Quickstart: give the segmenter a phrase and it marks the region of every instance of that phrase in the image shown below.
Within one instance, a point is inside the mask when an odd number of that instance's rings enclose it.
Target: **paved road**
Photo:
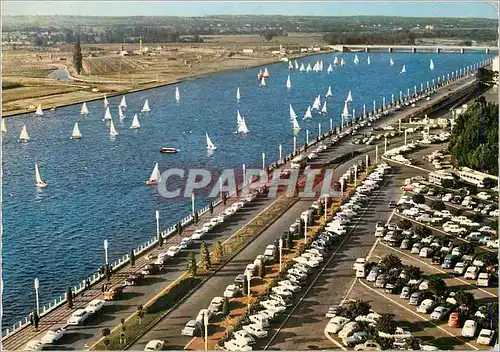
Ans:
[[[82,327],[68,327],[68,336],[62,339],[60,344],[55,345],[54,349],[72,350],[81,349],[87,344],[95,342],[100,334],[100,329],[104,327],[113,327],[117,325],[121,318],[129,316],[138,304],[142,304],[156,295],[161,289],[174,280],[184,271],[186,252],[179,259],[172,261],[166,274],[146,279],[141,285],[128,289],[124,299],[112,303],[108,303],[101,313]],[[40,326],[40,332],[36,332],[32,327],[26,328],[10,336],[3,341],[4,348],[11,350],[20,348],[30,339],[40,338],[47,329],[52,326],[63,326],[70,312],[65,305],[43,317]],[[233,217],[221,230],[216,233],[218,239],[225,239],[253,218],[269,204],[269,200],[264,199],[253,204],[247,209]],[[390,114],[388,119],[379,120],[375,125],[382,125],[411,114],[417,110],[432,104],[442,97],[470,83],[471,79],[455,82],[437,92],[431,101],[425,101],[419,102],[417,108],[407,108],[399,112]],[[111,283],[119,283],[131,273],[139,269],[149,262],[143,255],[136,260],[136,267],[132,269],[128,266],[113,276]],[[85,307],[89,301],[100,296],[100,286],[94,287],[83,295],[76,297],[74,309]],[[330,151],[324,158],[333,158],[354,150],[360,149],[365,146],[348,144],[344,143]],[[179,237],[175,236],[168,240],[164,248],[176,244],[180,241]],[[197,227],[191,227],[191,231],[184,231],[183,236],[189,235]],[[216,209],[215,214],[222,211],[222,206]],[[157,254],[159,250],[155,249],[150,253]],[[228,201],[228,206],[236,200]],[[214,243],[212,238],[208,243]],[[207,214],[204,218],[210,218]]]

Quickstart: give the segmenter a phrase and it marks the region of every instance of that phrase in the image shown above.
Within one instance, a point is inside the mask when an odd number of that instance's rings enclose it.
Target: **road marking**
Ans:
[[[345,302],[347,299],[347,298],[350,294],[354,286],[357,281],[357,278],[354,278],[354,279],[346,294],[342,300],[341,301],[340,305],[342,306]],[[325,331],[326,333],[326,330]]]
[[[327,331],[325,325],[324,333],[325,337],[330,341],[334,343],[336,346],[345,351],[349,350],[346,348],[341,344],[333,338],[330,335]]]
[[[391,247],[383,243],[380,243],[384,246],[408,257],[427,266],[432,268],[441,273],[447,274],[451,274],[450,273],[443,270],[438,267],[434,266],[433,266],[422,260],[399,250],[393,247]],[[456,280],[462,283],[472,287],[492,297],[498,297],[498,296],[487,291],[470,283],[470,282],[464,280],[456,277],[452,277]]]
[[[473,345],[454,335],[425,317],[417,313],[389,297],[378,291],[369,286],[362,281],[360,279],[360,283],[367,288],[372,291],[395,304],[406,310],[410,312],[414,315],[427,322],[428,322],[444,332],[448,335],[474,349],[475,350],[479,350],[479,348],[478,348]]]
[[[456,239],[467,243],[472,244],[471,242],[465,239],[455,235],[451,233],[448,233],[444,231],[424,223],[422,223],[412,218],[406,216],[401,213],[397,213],[397,216],[408,220],[418,224],[424,227],[427,227],[434,231],[439,232],[447,236],[451,236],[456,238]],[[492,253],[497,253],[497,252],[486,247],[482,246],[477,246],[477,247]]]

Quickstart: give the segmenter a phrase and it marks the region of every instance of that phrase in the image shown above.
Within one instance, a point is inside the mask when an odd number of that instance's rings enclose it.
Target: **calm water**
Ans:
[[[46,303],[89,275],[104,261],[103,240],[109,239],[112,261],[155,234],[155,210],[160,210],[162,229],[189,213],[190,199],[163,200],[152,188],[145,185],[155,162],[159,162],[161,170],[171,167],[200,167],[217,168],[261,165],[261,153],[265,152],[269,161],[277,160],[277,144],[283,143],[283,156],[292,150],[292,134],[288,108],[290,103],[301,118],[318,93],[324,96],[330,84],[334,94],[328,104],[328,117],[315,115],[311,122],[298,121],[302,127],[297,140],[300,145],[305,139],[305,129],[310,128],[312,137],[318,133],[318,122],[322,122],[323,132],[328,129],[330,117],[338,124],[347,92],[352,89],[353,101],[349,106],[360,113],[364,102],[371,109],[375,99],[379,108],[384,95],[388,104],[392,93],[399,98],[399,93],[429,80],[489,57],[483,54],[391,54],[396,64],[389,67],[389,54],[370,53],[371,65],[366,64],[366,54],[358,54],[361,63],[355,67],[352,54],[344,54],[347,64],[343,67],[335,67],[332,74],[325,73],[329,62],[333,62],[333,55],[323,55],[298,60],[312,66],[316,60],[324,60],[324,71],[319,73],[288,71],[286,62],[269,65],[270,77],[265,88],[259,88],[256,76],[259,68],[220,74],[201,79],[188,80],[179,85],[181,100],[178,105],[174,99],[175,85],[127,95],[126,120],[120,125],[117,108],[121,97],[110,98],[112,116],[119,135],[111,141],[104,121],[103,100],[88,103],[89,117],[80,116],[80,105],[45,112],[45,117],[35,117],[32,113],[7,119],[8,132],[3,142],[3,234],[4,326],[10,326],[34,308],[33,279],[39,277],[41,304]],[[236,108],[245,117],[250,132],[246,138],[233,133],[236,129]],[[134,113],[138,114],[146,97],[151,105],[151,113],[139,114],[141,129],[132,131],[129,127]],[[49,188],[38,190],[34,185],[34,162],[39,165],[42,176],[49,184]],[[204,135],[206,131],[219,149],[210,158],[207,154]],[[77,120],[84,139],[77,141],[69,140],[73,125]],[[161,146],[174,146],[182,149],[178,155],[167,155],[157,152]],[[32,140],[25,145],[17,142],[23,123]],[[285,89],[287,74],[291,74],[292,90]],[[235,95],[238,85],[243,98],[237,103]],[[207,201],[198,196],[197,207],[203,206]],[[430,72],[428,61],[432,58],[436,69]],[[404,75],[398,74],[404,63],[408,72]]]

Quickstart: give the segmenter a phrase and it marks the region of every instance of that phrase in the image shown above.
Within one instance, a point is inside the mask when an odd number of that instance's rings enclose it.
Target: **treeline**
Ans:
[[[456,120],[456,124],[453,129],[450,139],[449,147],[453,162],[457,166],[464,166],[494,175],[498,175],[498,164],[499,142],[498,135],[499,119],[498,104],[490,103],[486,102],[485,97],[480,97],[463,113]]]
[[[329,45],[340,44],[349,44],[354,45],[358,44],[363,45],[375,45],[373,44],[385,45],[395,44],[402,45],[411,45],[415,44],[416,35],[409,31],[398,31],[396,32],[378,32],[374,33],[368,32],[356,32],[330,33],[325,35],[324,39]]]

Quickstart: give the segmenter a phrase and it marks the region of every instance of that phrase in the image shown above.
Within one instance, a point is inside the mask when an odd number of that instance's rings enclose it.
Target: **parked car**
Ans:
[[[418,303],[420,299],[421,298],[423,293],[420,291],[415,291],[417,292],[413,292],[410,297],[409,302],[410,305],[418,305]]]
[[[268,336],[268,331],[264,330],[262,327],[257,324],[249,324],[251,325],[246,325],[242,327],[243,329],[251,335],[257,338],[264,338]]]
[[[470,320],[466,320],[463,326],[461,331],[461,335],[464,337],[474,337],[476,332],[477,327],[477,323],[475,320],[469,319]]]
[[[476,281],[477,286],[486,287],[488,287],[490,283],[490,274],[488,273],[480,273],[477,279],[477,283]]]
[[[491,345],[493,341],[494,333],[494,331],[492,330],[486,329],[482,329],[479,334],[478,338],[477,339],[477,343],[481,345]]]
[[[64,328],[51,327],[47,332],[41,339],[41,343],[46,344],[51,344],[62,338],[66,331]]]
[[[349,322],[349,319],[344,317],[338,316],[336,316],[329,321],[326,327],[326,331],[330,333],[334,333],[335,334],[342,330],[345,325]]]
[[[68,325],[80,325],[84,323],[87,318],[88,318],[89,314],[85,309],[78,309],[72,313],[68,319],[67,322]]]
[[[224,298],[222,297],[214,297],[211,302],[208,308],[209,311],[213,314],[218,314],[222,313],[222,309],[224,301]]]
[[[234,284],[231,284],[227,286],[224,292],[223,296],[227,298],[233,298],[239,295],[241,291],[241,290],[238,286]]]
[[[430,317],[431,320],[440,320],[444,318],[450,313],[451,309],[446,307],[441,306],[437,306],[431,314]]]
[[[354,350],[357,351],[365,351],[382,350],[381,346],[375,341],[373,340],[369,340],[361,344],[359,344],[355,346]]]
[[[195,320],[192,320],[188,321],[183,329],[182,328],[181,334],[187,336],[196,336],[200,335],[201,330],[201,326],[199,322]]]
[[[101,310],[105,303],[105,300],[95,299],[91,301],[88,304],[85,309],[88,313],[89,314],[94,314]]]

